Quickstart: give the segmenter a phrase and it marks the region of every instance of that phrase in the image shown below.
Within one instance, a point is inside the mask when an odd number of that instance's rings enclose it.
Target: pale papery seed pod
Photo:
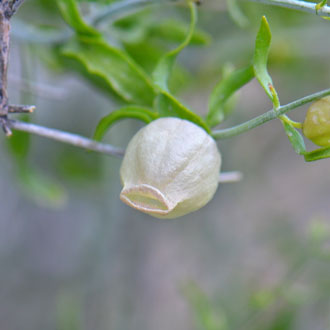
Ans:
[[[128,145],[122,164],[120,172],[123,188],[120,197],[123,202],[136,209],[158,218],[175,218],[197,210],[209,202],[215,193],[218,185],[221,162],[221,156],[214,140],[205,130],[189,121],[172,117],[168,117],[155,120],[137,132]]]

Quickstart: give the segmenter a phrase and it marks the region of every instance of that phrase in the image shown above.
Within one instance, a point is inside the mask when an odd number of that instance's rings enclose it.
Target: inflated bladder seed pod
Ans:
[[[330,96],[327,96],[313,103],[309,108],[307,112],[305,120],[303,124],[303,132],[305,136],[317,145],[325,147],[330,146]]]
[[[205,130],[189,121],[172,117],[168,117],[155,120],[137,132],[128,145],[122,164],[120,172],[123,185],[123,189],[120,195],[121,200],[133,208],[159,218],[175,218],[197,210],[210,201],[215,193],[218,185],[221,161],[221,157],[214,140]]]

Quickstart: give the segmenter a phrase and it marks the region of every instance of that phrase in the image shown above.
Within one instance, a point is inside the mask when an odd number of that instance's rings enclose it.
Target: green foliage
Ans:
[[[209,103],[209,111],[207,117],[207,123],[212,127],[217,125],[223,121],[229,114],[225,106],[230,97],[239,89],[251,80],[254,76],[254,72],[252,66],[247,67],[242,69],[236,70],[231,73],[217,84],[210,96]]]
[[[273,94],[271,90],[270,91],[270,86],[273,86],[273,83],[267,69],[268,55],[270,47],[271,41],[271,33],[269,25],[265,16],[263,16],[261,22],[259,30],[257,34],[255,45],[255,50],[253,60],[253,67],[255,76],[271,100],[274,101]]]
[[[78,6],[76,0],[56,0],[58,4],[59,8],[64,19],[76,32],[76,33],[89,36],[99,36],[100,34],[97,30],[85,23],[83,19],[80,14]]]
[[[73,39],[73,40],[62,49],[62,54],[67,57],[75,60],[81,63],[91,75],[94,75],[103,81],[104,85],[107,86],[110,91],[114,91],[127,102],[148,106],[152,105],[155,95],[155,90],[149,78],[141,68],[130,58],[122,51],[108,44],[101,39],[82,37]]]
[[[149,11],[144,10],[144,11],[136,13],[132,15],[126,16],[114,22],[113,25],[114,31],[119,38],[120,39],[126,42],[133,43],[137,43],[145,41],[155,44],[155,42],[162,43],[181,43],[186,38],[187,32],[189,29],[189,25],[184,21],[172,18],[163,18],[151,16]],[[190,42],[193,45],[204,45],[209,44],[211,38],[209,34],[202,30],[195,27]],[[145,56],[148,56],[147,52]]]
[[[170,75],[172,72],[175,61],[180,52],[189,44],[193,36],[197,20],[197,10],[195,4],[191,2],[189,5],[190,6],[191,20],[190,27],[184,41],[175,49],[169,52],[162,57],[158,63],[153,73],[153,79],[157,87],[160,87],[160,93],[156,100],[156,109],[162,117],[172,116],[177,117],[191,121],[200,126],[210,133],[210,130],[207,124],[196,114],[183,105],[169,92],[168,83]]]
[[[59,0],[59,4],[63,17],[79,35],[79,36],[66,43],[61,50],[61,54],[68,58],[75,60],[84,67],[90,76],[95,76],[97,80],[101,81],[102,86],[109,89],[110,93],[114,91],[127,102],[145,105],[152,105],[155,94],[154,89],[150,80],[143,70],[124,52],[115,47],[111,46],[102,39],[99,32],[85,23],[80,14],[75,0],[65,1]]]
[[[327,0],[324,0],[320,1],[320,2],[316,4],[315,9],[317,14],[318,10],[319,10],[327,4]]]
[[[186,37],[189,26],[185,21],[173,18],[159,17],[156,15],[151,15],[149,10],[145,10],[123,17],[113,23],[112,30],[112,34],[121,41],[128,54],[148,72],[151,73],[160,59],[164,56],[164,52],[174,43],[181,43]],[[204,45],[210,43],[210,36],[205,32],[195,27],[190,43],[192,45]],[[171,80],[175,77],[181,66],[176,65],[176,70],[173,71]]]
[[[196,114],[180,103],[169,91],[168,82],[173,69],[173,66],[178,55],[190,42],[194,34],[197,17],[197,12],[194,4],[190,2],[191,23],[187,34],[184,41],[175,49],[164,55],[159,61],[153,73],[153,78],[155,86],[155,89],[158,89],[155,105],[157,113],[153,113],[151,110],[139,107],[125,107],[111,113],[100,121],[96,129],[94,136],[95,139],[100,140],[115,121],[125,118],[134,118],[142,120],[147,123],[159,117],[175,116],[184,119],[189,120],[202,127],[210,133],[210,130],[206,123]],[[136,101],[138,102],[139,97],[137,96]],[[138,84],[135,81],[133,85]],[[148,103],[143,105],[149,105]]]
[[[209,133],[211,132],[208,126],[202,119],[202,118],[190,110],[182,104],[173,96],[170,93],[163,91],[158,96],[156,100],[156,108],[161,117],[177,117],[183,119],[188,120],[205,129]]]
[[[330,157],[330,147],[323,147],[325,148],[320,148],[313,151],[304,153],[304,157],[307,162],[315,161],[318,160],[328,158]]]
[[[153,79],[156,85],[164,91],[168,91],[168,83],[169,77],[172,71],[174,63],[178,55],[190,42],[193,36],[197,20],[197,11],[196,6],[192,3],[190,3],[191,21],[190,27],[185,39],[177,48],[169,52],[162,57],[156,67],[153,73]]]
[[[187,35],[187,31],[189,28],[186,23],[187,22],[172,19],[168,19],[163,21],[157,22],[153,22],[149,29],[148,33],[151,37],[156,38],[163,41],[172,42],[181,42]],[[192,32],[192,34],[189,43],[192,45],[206,45],[210,43],[211,36],[202,30],[195,27]]]
[[[146,123],[150,123],[153,120],[158,118],[158,114],[147,108],[140,107],[136,106],[127,106],[112,112],[108,115],[102,118],[99,122],[94,134],[94,139],[100,141],[104,136],[111,126],[116,122],[123,119],[128,118],[134,118],[142,121]]]
[[[302,136],[294,127],[287,122],[283,120],[282,119],[282,123],[286,133],[296,153],[300,154],[301,155],[305,153],[306,149],[303,137]]]

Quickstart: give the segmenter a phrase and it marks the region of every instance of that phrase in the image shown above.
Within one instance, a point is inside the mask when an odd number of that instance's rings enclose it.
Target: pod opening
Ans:
[[[130,206],[143,212],[158,215],[165,215],[172,211],[175,206],[167,200],[167,199],[157,188],[144,184],[133,186],[123,189],[120,195],[120,199],[125,203]]]

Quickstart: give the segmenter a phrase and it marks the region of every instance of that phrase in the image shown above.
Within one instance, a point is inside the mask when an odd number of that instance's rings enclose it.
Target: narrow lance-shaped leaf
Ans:
[[[211,93],[209,101],[209,111],[207,117],[207,124],[211,126],[211,127],[215,126],[225,119],[226,115],[227,115],[225,105],[229,98],[239,89],[251,80],[254,76],[253,66],[248,66],[248,67],[234,71],[218,83],[218,84]]]
[[[190,42],[194,33],[195,28],[197,20],[197,12],[196,5],[191,2],[189,3],[191,15],[191,21],[190,25],[189,30],[185,39],[177,48],[169,52],[162,57],[158,63],[153,73],[153,79],[156,85],[162,89],[168,92],[168,82],[173,66],[178,55]]]
[[[261,24],[256,38],[255,46],[255,50],[253,60],[253,66],[256,78],[264,89],[268,96],[273,102],[273,96],[269,86],[273,86],[272,80],[268,72],[267,67],[268,55],[271,42],[271,32],[267,20],[265,16],[262,16]]]
[[[321,1],[318,3],[317,3],[315,7],[316,12],[317,14],[319,10],[327,4],[327,0],[323,0]]]
[[[76,1],[77,0],[57,0],[57,3],[61,13],[65,21],[79,34],[93,36],[100,36],[100,35],[99,31],[85,23],[79,11],[78,5]]]
[[[325,148],[320,148],[313,151],[304,153],[304,155],[305,161],[309,162],[318,160],[328,158],[330,158],[330,147],[323,147]]]
[[[301,154],[301,155],[305,153],[306,149],[303,137],[302,136],[297,130],[288,123],[284,121],[281,121],[285,130],[286,133],[296,153]]]
[[[156,107],[161,117],[176,117],[188,120],[203,128],[209,133],[211,132],[207,124],[203,120],[200,116],[191,111],[183,105],[173,96],[169,93],[164,91],[160,94],[159,94],[156,100]]]
[[[100,141],[113,124],[118,121],[127,118],[134,118],[142,121],[146,123],[149,123],[158,117],[158,114],[147,108],[140,107],[136,106],[128,106],[114,111],[100,120],[96,128],[94,135],[94,139]]]
[[[143,70],[124,52],[114,47],[107,44],[104,40],[84,37],[69,42],[62,50],[61,54],[82,64],[89,74],[94,75],[103,81],[106,88],[117,93],[122,98],[128,102],[142,105],[151,106],[155,97],[155,90],[151,80]]]

